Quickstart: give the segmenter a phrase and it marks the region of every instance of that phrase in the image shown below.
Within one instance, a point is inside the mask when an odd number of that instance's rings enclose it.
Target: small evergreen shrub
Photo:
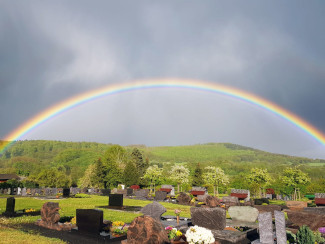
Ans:
[[[324,239],[319,231],[315,231],[317,232],[314,232],[315,240],[316,243],[325,243],[325,237]]]
[[[296,243],[296,235],[290,231],[287,230],[286,233],[288,243]]]
[[[304,225],[301,227],[300,227],[298,231],[296,236],[297,238],[297,244],[315,244],[315,238],[314,234],[310,228],[308,226]]]

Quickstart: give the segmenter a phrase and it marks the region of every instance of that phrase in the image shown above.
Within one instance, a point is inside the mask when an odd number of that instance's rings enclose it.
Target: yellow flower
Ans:
[[[71,224],[75,225],[76,223],[76,217],[73,217],[71,220]]]
[[[122,221],[114,221],[112,224],[112,226],[123,226],[125,223]]]
[[[178,235],[178,237],[183,235],[181,231],[177,230],[176,235],[177,237]]]

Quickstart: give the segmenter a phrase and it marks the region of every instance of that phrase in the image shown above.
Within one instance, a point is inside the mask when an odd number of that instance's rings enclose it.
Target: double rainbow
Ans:
[[[4,152],[10,145],[34,129],[57,115],[74,108],[75,107],[96,99],[106,96],[126,92],[130,92],[136,90],[166,88],[178,88],[199,90],[209,92],[226,95],[232,97],[251,103],[269,111],[287,120],[304,131],[325,146],[325,137],[323,133],[296,115],[273,103],[255,95],[238,89],[222,85],[195,80],[175,79],[154,79],[152,80],[141,80],[128,83],[117,84],[109,85],[105,87],[87,92],[68,99],[57,104],[43,111],[21,125],[4,138],[4,142],[0,146],[0,154]]]

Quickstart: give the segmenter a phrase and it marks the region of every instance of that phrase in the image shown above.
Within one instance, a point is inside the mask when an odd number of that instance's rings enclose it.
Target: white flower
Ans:
[[[195,225],[194,227],[190,227],[187,231],[185,237],[186,235],[186,239],[189,244],[209,244],[215,242],[215,241],[214,237],[211,231],[205,228]]]

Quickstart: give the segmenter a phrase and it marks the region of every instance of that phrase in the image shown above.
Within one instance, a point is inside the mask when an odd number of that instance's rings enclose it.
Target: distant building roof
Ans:
[[[17,179],[17,180],[21,178],[16,174],[0,174],[0,180],[2,181],[4,180]]]

